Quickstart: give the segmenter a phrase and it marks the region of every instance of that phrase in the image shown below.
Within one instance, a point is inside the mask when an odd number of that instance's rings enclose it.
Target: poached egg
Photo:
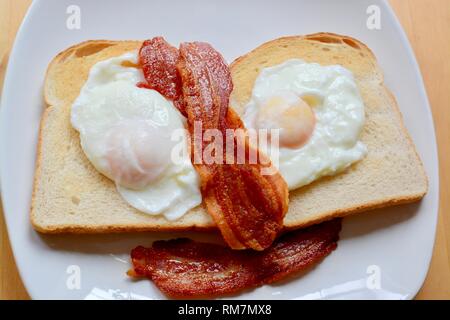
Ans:
[[[266,151],[286,181],[290,190],[294,190],[310,183],[324,176],[337,174],[363,158],[367,152],[367,148],[359,139],[365,120],[364,105],[352,73],[347,69],[339,65],[323,66],[316,63],[308,63],[299,59],[290,59],[281,64],[263,69],[255,81],[251,98],[245,108],[243,119],[247,128],[272,130],[277,128],[279,133],[277,159],[273,159],[273,153]],[[269,146],[274,144],[269,135]]]
[[[185,130],[185,119],[170,101],[154,90],[136,87],[136,84],[145,80],[141,69],[135,67],[138,62],[137,52],[130,52],[118,57],[114,57],[97,63],[91,69],[87,80],[71,109],[71,124],[80,134],[81,147],[89,160],[96,169],[114,182],[118,191],[126,202],[140,211],[154,215],[161,214],[170,220],[178,219],[189,210],[201,204],[200,179],[191,162],[188,152],[174,153],[176,144],[181,142],[174,139],[174,132],[182,139],[181,143],[187,147],[187,136]]]

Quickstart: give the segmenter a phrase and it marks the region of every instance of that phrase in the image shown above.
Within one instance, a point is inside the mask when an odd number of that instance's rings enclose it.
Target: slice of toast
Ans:
[[[289,209],[284,222],[286,229],[299,228],[333,218],[380,207],[416,201],[422,198],[427,191],[427,179],[422,165],[404,125],[394,97],[384,86],[382,74],[371,51],[361,42],[348,37],[325,33],[311,35],[280,38],[264,44],[231,64],[234,87],[230,104],[240,115],[250,97],[254,81],[262,68],[275,65],[292,58],[299,58],[324,65],[340,64],[352,71],[359,87],[366,107],[366,122],[361,138],[369,150],[367,157],[337,176],[323,178],[310,185],[290,193]],[[81,149],[78,134],[70,125],[70,108],[86,79],[91,66],[99,61],[138,49],[141,43],[137,41],[88,41],[72,47],[59,54],[50,64],[45,83],[45,99],[48,105],[42,117],[31,211],[31,221],[36,230],[47,233],[71,232],[76,233],[91,233],[133,231],[209,230],[215,228],[215,224],[202,206],[195,208],[176,221],[170,221],[161,216],[152,216],[138,211],[123,201],[112,182],[97,172],[87,159]]]

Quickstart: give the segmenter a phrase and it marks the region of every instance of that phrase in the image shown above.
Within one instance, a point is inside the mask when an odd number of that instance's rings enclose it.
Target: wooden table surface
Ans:
[[[406,31],[418,59],[425,82],[433,113],[439,148],[441,189],[439,220],[433,257],[427,278],[421,290],[417,296],[418,299],[450,299],[450,205],[450,62],[450,0],[389,0]],[[27,0],[0,0],[0,88],[2,88],[4,74],[11,46],[18,28],[31,1]],[[13,258],[2,212],[0,212],[0,299],[28,299],[29,297],[22,283]]]

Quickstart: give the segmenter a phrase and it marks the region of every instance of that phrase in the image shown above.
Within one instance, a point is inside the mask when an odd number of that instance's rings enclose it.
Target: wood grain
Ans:
[[[408,35],[419,62],[426,85],[434,117],[439,148],[441,187],[439,221],[432,263],[426,280],[421,290],[417,296],[418,299],[450,299],[450,218],[448,214],[450,209],[450,92],[450,44],[448,40],[450,35],[450,0],[390,0],[393,7]],[[18,28],[29,5],[32,0],[0,0],[0,88],[2,88],[4,74],[8,58],[8,54]],[[20,279],[12,254],[7,234],[2,212],[0,212],[0,299],[27,299],[28,295]]]
[[[450,22],[450,0],[392,0],[390,1],[406,32],[412,45],[419,63],[425,83],[433,113],[439,149],[440,171],[440,203],[439,218],[434,253],[427,279],[416,299],[450,299],[450,220],[449,216],[450,206],[450,101],[450,65],[448,61],[450,57],[450,44],[449,40]]]

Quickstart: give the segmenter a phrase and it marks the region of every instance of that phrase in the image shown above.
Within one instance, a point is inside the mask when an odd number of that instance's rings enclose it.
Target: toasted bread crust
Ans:
[[[194,213],[189,213],[193,218],[187,222],[170,222],[164,219],[149,216],[144,220],[138,222],[112,223],[106,219],[103,223],[90,224],[89,219],[75,223],[64,223],[64,212],[58,213],[63,218],[57,223],[45,223],[45,210],[51,210],[47,205],[43,208],[42,204],[53,199],[43,199],[42,184],[43,179],[42,172],[44,153],[43,141],[47,134],[45,126],[53,120],[49,119],[49,115],[53,108],[70,105],[72,101],[65,101],[65,97],[59,97],[52,83],[57,79],[55,70],[63,66],[65,62],[78,58],[101,55],[103,50],[113,52],[111,56],[121,54],[132,48],[139,48],[140,41],[119,41],[95,40],[81,43],[73,46],[60,53],[53,59],[48,68],[45,83],[45,99],[48,106],[42,117],[39,137],[34,185],[32,198],[31,215],[31,222],[36,230],[43,233],[103,233],[153,231],[213,231],[216,227],[211,219],[205,218],[206,212],[203,208],[196,208]],[[236,59],[230,66],[235,86],[234,97],[239,95],[239,79],[234,78],[235,74],[248,69],[247,62],[252,60],[256,55],[267,55],[268,59],[277,54],[277,47],[288,46],[305,42],[316,43],[324,48],[343,47],[361,52],[364,56],[364,61],[369,64],[379,80],[378,87],[390,98],[387,102],[394,111],[397,118],[398,125],[407,141],[407,148],[413,150],[417,164],[417,174],[424,179],[422,185],[416,190],[390,196],[382,196],[370,201],[351,203],[345,206],[331,210],[318,210],[309,216],[299,218],[302,208],[294,206],[295,212],[289,212],[285,222],[286,230],[301,228],[337,217],[341,217],[359,212],[417,201],[425,195],[428,189],[428,183],[423,166],[414,147],[413,143],[403,123],[400,111],[393,95],[384,85],[382,75],[377,65],[375,56],[365,44],[353,38],[330,33],[317,33],[312,35],[283,37],[265,43],[248,53]],[[292,200],[313,192],[319,188],[321,184],[332,184],[335,178],[326,178],[327,182],[320,180],[305,188],[292,192],[290,196]],[[137,214],[130,209],[123,213],[124,216]],[[245,97],[237,104],[245,105]],[[232,101],[232,106],[236,107],[236,100]],[[295,218],[290,220],[289,214]],[[297,57],[303,57],[300,52]],[[254,83],[247,83],[252,87]],[[81,152],[80,157],[85,157]]]

